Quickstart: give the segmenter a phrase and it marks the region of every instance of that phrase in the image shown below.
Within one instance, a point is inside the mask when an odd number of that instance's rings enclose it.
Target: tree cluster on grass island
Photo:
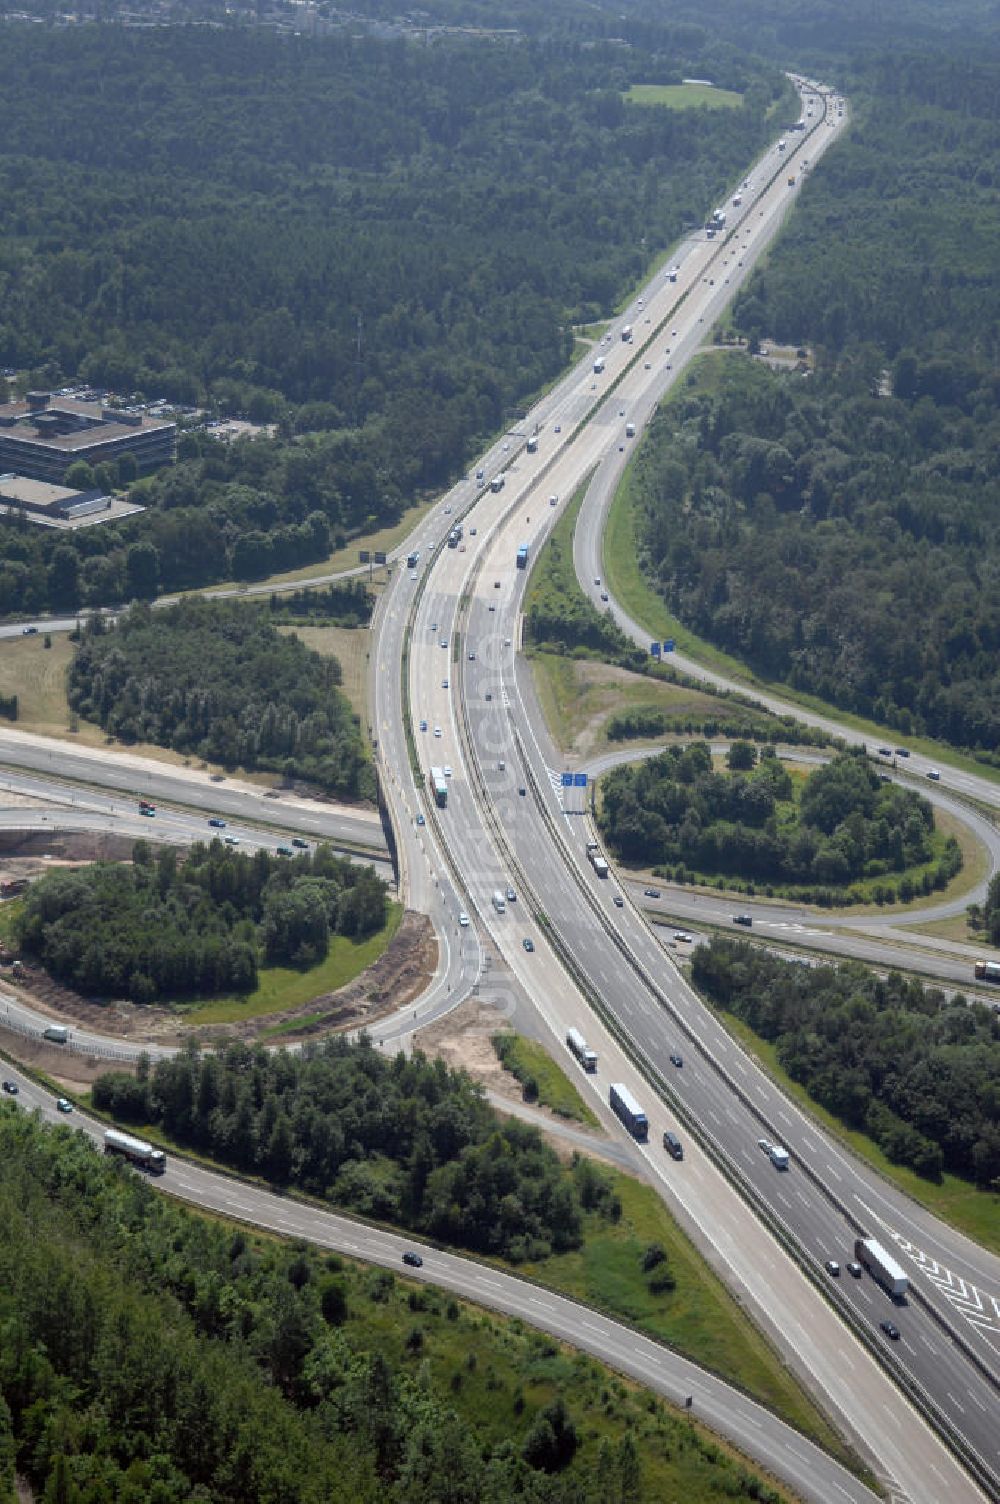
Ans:
[[[99,863],[85,868],[53,870],[31,885],[14,926],[22,952],[38,960],[55,979],[88,996],[126,998],[138,1004],[253,992],[261,965],[313,967],[325,959],[331,935],[364,936],[378,931],[386,923],[387,884],[371,869],[335,856],[327,845],[289,861],[262,850],[244,856],[215,839],[210,845],[196,844],[182,859],[172,847],[154,850],[145,842],[135,843],[132,864]]]

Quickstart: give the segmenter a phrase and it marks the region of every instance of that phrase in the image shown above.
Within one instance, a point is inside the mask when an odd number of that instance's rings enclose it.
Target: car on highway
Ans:
[[[434,734],[435,738],[442,738],[442,728],[436,725],[434,728]]]
[[[443,773],[444,777],[449,778],[453,776],[453,771],[450,765],[445,765],[443,769]]]
[[[411,581],[415,581],[419,578],[415,571],[411,571],[409,574],[409,578]]]
[[[494,580],[494,589],[501,589],[501,580]]]
[[[512,886],[508,884],[505,891],[506,901],[510,903],[517,901],[517,895],[515,890]]]
[[[526,796],[526,787],[522,785],[523,786],[519,786],[518,791],[519,796],[524,797]]]
[[[689,932],[685,930],[676,930],[673,935],[674,942],[683,943],[691,943],[693,940],[693,935]]]
[[[561,433],[561,424],[556,424],[553,431],[557,434]]]
[[[601,577],[594,577],[594,585],[600,588],[601,582]]]
[[[880,1322],[880,1329],[893,1341],[900,1339],[900,1331],[896,1324],[890,1320],[884,1320]]]
[[[56,1107],[59,1112],[65,1114],[72,1113],[74,1109],[72,1103],[67,1099],[63,1097],[59,1097],[56,1102]]]
[[[495,612],[496,608],[495,603],[491,602],[488,608],[489,612]]]
[[[529,953],[533,952],[535,948],[533,940],[529,937],[525,937],[522,942],[524,950]]]
[[[440,641],[440,647],[443,649],[447,649],[448,643],[447,638],[442,638]]]
[[[425,826],[425,817],[422,812],[417,814],[415,823],[419,827]]]
[[[671,337],[676,339],[678,331],[674,328],[671,332]]]
[[[307,840],[301,837],[295,837],[292,841],[293,847],[304,850],[309,850],[309,844]]]
[[[417,1252],[407,1250],[402,1256],[402,1262],[408,1266],[417,1268],[423,1266],[423,1259]]]
[[[652,898],[659,898],[661,894],[660,890],[652,887],[648,887],[644,889],[644,896]]]
[[[898,746],[895,750],[895,755],[904,758],[909,758],[910,755],[909,750]]]
[[[289,846],[285,845],[280,845],[276,847],[276,855],[283,857],[290,857],[294,855],[293,849]]]
[[[752,927],[753,919],[751,915],[745,914],[732,915],[732,922],[737,925],[744,927]]]
[[[619,893],[615,893],[613,896],[613,902],[616,907],[621,908],[624,906],[624,901],[623,896]]]
[[[846,1266],[848,1272],[854,1279],[860,1279],[863,1274],[863,1269],[861,1264],[855,1261],[849,1261]]]
[[[939,782],[941,777],[940,770],[933,768],[928,770],[927,776],[929,780]]]
[[[458,918],[460,927],[468,927],[470,923],[470,919],[468,913],[462,909],[459,914]]]
[[[240,838],[234,835],[228,834],[224,838],[226,846],[234,847],[240,845]]]
[[[887,758],[892,756],[892,750],[888,747],[878,747],[878,755]]]
[[[772,1146],[768,1139],[762,1137],[757,1139],[757,1145],[764,1153],[769,1154]]]
[[[227,823],[225,820],[219,817],[211,817],[208,821],[208,825],[213,828],[224,829]]]
[[[421,719],[419,723],[419,728],[421,732],[426,732],[428,728],[428,724],[426,719]]]
[[[677,1051],[670,1054],[670,1060],[671,1064],[678,1068],[682,1067],[683,1063],[681,1055]]]
[[[449,679],[446,678],[442,680],[441,686],[443,690],[448,690],[450,686],[449,683]]]
[[[17,1095],[19,1090],[18,1084],[16,1082],[9,1080],[4,1080],[2,1084],[3,1091],[9,1095]]]
[[[824,1264],[826,1271],[833,1277],[839,1277],[840,1273],[840,1265],[838,1261],[831,1259],[827,1259]]]
[[[39,630],[37,626],[27,626],[22,629],[22,635],[28,636],[29,635],[37,635]]]
[[[485,694],[485,702],[492,702],[492,692],[488,691]]]
[[[477,536],[477,527],[473,526],[469,528],[470,536],[474,537]]]
[[[139,812],[141,816],[149,818],[155,817],[156,813],[155,808],[146,806],[144,807],[140,807]]]
[[[600,597],[601,601],[605,603],[609,601],[609,596],[606,591],[602,591]]]
[[[558,503],[558,498],[555,494],[549,497],[549,503],[550,507],[556,507]]]
[[[509,637],[504,637],[504,646],[509,648],[512,644],[512,639]]]
[[[468,656],[469,661],[476,661],[476,654],[474,650],[473,651],[469,651]]]

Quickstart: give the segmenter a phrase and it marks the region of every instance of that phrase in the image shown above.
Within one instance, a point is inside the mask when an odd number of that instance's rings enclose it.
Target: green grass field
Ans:
[[[743,97],[739,93],[705,84],[690,83],[677,85],[635,84],[623,95],[626,102],[646,106],[658,106],[681,110],[702,107],[714,109],[735,108],[741,106]]]
[[[558,1115],[597,1128],[600,1122],[586,1104],[571,1081],[555,1062],[542,1045],[521,1035],[506,1033],[493,1036],[494,1047],[503,1065],[522,1085],[531,1079],[537,1086],[537,1103],[548,1107]]]
[[[744,1044],[782,1089],[829,1131],[886,1178],[927,1209],[993,1253],[1000,1254],[1000,1193],[980,1191],[957,1176],[944,1174],[939,1185],[927,1180],[907,1168],[893,1164],[865,1134],[851,1129],[813,1100],[805,1089],[789,1077],[778,1062],[776,1047],[756,1034],[742,1021],[725,1011],[713,1010],[726,1029]]]
[[[359,941],[343,936],[332,936],[326,960],[304,972],[282,967],[260,968],[258,989],[245,998],[216,998],[184,1008],[185,1023],[195,1026],[240,1022],[277,1013],[302,1004],[344,985],[356,977],[382,955],[398,929],[403,913],[402,904],[389,903],[389,916],[385,927],[376,934]]]
[[[295,634],[308,646],[324,656],[333,656],[339,660],[343,671],[342,688],[356,714],[364,724],[367,718],[368,704],[368,657],[372,639],[370,631],[366,627],[346,628],[316,624],[279,627],[281,631]],[[364,742],[365,752],[370,753],[367,741]]]

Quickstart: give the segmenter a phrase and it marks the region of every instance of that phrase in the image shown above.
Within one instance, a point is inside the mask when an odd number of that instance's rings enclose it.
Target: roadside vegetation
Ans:
[[[727,886],[826,904],[906,902],[946,887],[961,867],[962,855],[957,839],[936,832],[933,805],[914,791],[882,779],[860,749],[842,752],[811,773],[791,772],[768,746],[759,760],[755,745],[737,740],[727,754],[728,772],[717,770],[706,742],[669,747],[650,760],[613,769],[601,782],[600,825],[610,848],[625,861],[652,868],[657,876],[682,882],[724,881]]]
[[[459,1497],[499,1504],[517,1496],[528,1504],[627,1504],[643,1496],[778,1501],[784,1497],[711,1436],[595,1362],[523,1326],[381,1270],[188,1211],[157,1192],[133,1172],[103,1159],[82,1135],[44,1126],[10,1107],[0,1109],[0,1320],[6,1335],[0,1359],[0,1499],[15,1500],[15,1472],[36,1498],[71,1501],[108,1496],[222,1504],[257,1504],[293,1497],[305,1504],[444,1504]]]
[[[729,109],[739,107],[742,102],[740,95],[732,90],[718,89],[708,84],[646,84],[639,83],[631,86],[624,96],[627,102],[644,106],[658,106],[678,110],[705,108],[710,109]]]
[[[112,627],[100,616],[87,618],[78,651],[69,668],[69,703],[75,713],[95,721],[121,742],[149,741],[233,768],[278,772],[287,780],[305,780],[343,798],[372,797],[375,784],[354,713],[340,690],[341,670],[336,659],[315,653],[293,635],[282,634],[269,620],[266,606],[191,598],[154,613],[147,604],[136,604]]]
[[[578,1121],[589,1127],[599,1127],[598,1121],[574,1085],[541,1044],[524,1036],[511,1032],[497,1032],[492,1037],[493,1047],[503,1067],[522,1085],[524,1100],[550,1109],[559,1116]]]
[[[586,481],[568,505],[534,563],[525,602],[525,641],[530,657],[537,662],[540,691],[554,735],[566,745],[568,724],[579,725],[583,703],[569,704],[579,684],[607,681],[609,675],[588,665],[612,664],[623,693],[617,709],[607,720],[603,732],[609,742],[654,738],[667,733],[716,735],[827,745],[831,738],[788,717],[771,716],[735,694],[715,694],[634,644],[615,623],[610,609],[600,613],[581,590],[573,565],[573,535],[586,490]],[[704,707],[704,717],[697,718],[694,709]]]
[[[804,967],[744,942],[717,937],[693,952],[692,979],[714,1005],[733,1015],[771,1044],[780,1067],[848,1128],[866,1134],[891,1162],[911,1169],[929,1182],[940,1182],[944,1173],[959,1177],[983,1191],[1000,1190],[1000,1115],[995,1088],[1000,1070],[1000,1017],[990,1008],[925,987],[894,972],[883,978],[856,963]]]
[[[58,981],[90,998],[127,998],[138,1005],[234,994],[250,999],[265,985],[266,968],[285,968],[301,974],[306,989],[318,980],[308,975],[327,961],[332,936],[363,939],[386,929],[387,886],[372,870],[338,857],[325,845],[289,860],[261,850],[246,856],[215,840],[208,847],[198,842],[181,859],[172,847],[153,850],[147,842],[136,842],[131,863],[98,863],[84,868],[53,870],[31,884],[12,925],[18,948]],[[266,988],[278,998],[272,976]]]
[[[630,1320],[747,1389],[831,1450],[843,1455],[838,1439],[676,1226],[654,1190],[579,1155],[563,1164],[535,1127],[497,1116],[469,1076],[419,1054],[387,1058],[364,1039],[356,1045],[340,1036],[289,1054],[234,1044],[209,1053],[193,1047],[134,1076],[112,1072],[93,1083],[93,1106],[163,1142],[364,1216],[522,1268],[541,1282],[592,1301],[610,1314]]]

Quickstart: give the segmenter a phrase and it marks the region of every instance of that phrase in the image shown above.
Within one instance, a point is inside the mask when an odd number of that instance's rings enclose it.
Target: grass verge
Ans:
[[[184,1010],[185,1024],[196,1026],[241,1022],[295,1007],[335,990],[352,980],[382,955],[398,929],[403,913],[403,905],[394,902],[389,904],[389,915],[386,925],[375,934],[359,941],[345,936],[332,936],[326,959],[318,965],[303,971],[282,967],[261,968],[258,989],[244,998],[234,997],[216,998],[192,1005]]]
[[[323,655],[337,658],[341,665],[343,675],[342,688],[356,714],[364,725],[368,711],[368,661],[372,637],[367,627],[347,628],[319,624],[279,627],[279,631],[296,634],[306,646]],[[370,748],[365,740],[365,750],[370,756]]]
[[[895,1164],[863,1133],[851,1129],[815,1101],[801,1085],[792,1080],[779,1063],[775,1046],[759,1036],[741,1020],[726,1012],[712,1009],[723,1026],[744,1045],[785,1093],[792,1098],[822,1126],[908,1196],[991,1252],[1000,1255],[1000,1193],[979,1191],[962,1178],[945,1173],[939,1185],[927,1180],[908,1169]]]
[[[849,1460],[843,1443],[671,1217],[655,1189],[623,1173],[605,1168],[621,1201],[622,1215],[617,1224],[589,1215],[583,1248],[523,1268],[537,1281],[627,1321],[745,1389],[837,1457]],[[655,1243],[663,1250],[666,1259],[649,1272],[643,1272],[644,1255]],[[667,1270],[676,1282],[672,1291],[653,1288]]]
[[[583,1100],[576,1088],[540,1043],[512,1032],[498,1032],[492,1036],[493,1046],[502,1064],[523,1086],[525,1099],[548,1107],[559,1116],[596,1128],[600,1126],[598,1120]]]

